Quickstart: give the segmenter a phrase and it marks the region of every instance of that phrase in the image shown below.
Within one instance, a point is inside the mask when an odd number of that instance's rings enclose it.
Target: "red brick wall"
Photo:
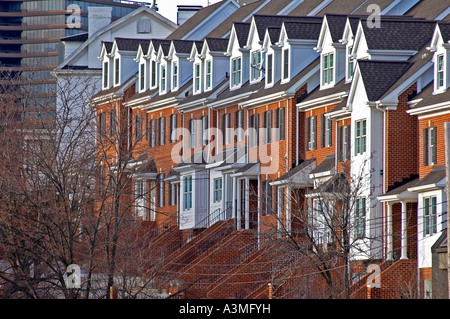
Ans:
[[[418,123],[417,118],[406,113],[409,108],[408,103],[408,95],[412,94],[416,89],[416,83],[399,96],[399,102],[396,110],[390,110],[386,111],[386,139],[385,153],[386,163],[385,167],[386,189],[396,182],[401,182],[402,179],[410,177],[410,175],[419,174],[419,159],[416,157],[419,152],[419,144],[417,131],[418,129]]]

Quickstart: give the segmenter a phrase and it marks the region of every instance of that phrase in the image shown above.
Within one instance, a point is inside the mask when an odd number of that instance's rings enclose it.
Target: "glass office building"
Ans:
[[[84,1],[58,0],[38,0],[10,1],[0,0],[0,77],[1,85],[0,94],[9,93],[18,87],[26,85],[28,95],[24,117],[36,118],[37,114],[44,119],[51,119],[54,113],[54,105],[56,105],[56,79],[51,75],[51,71],[57,67],[62,61],[64,47],[60,39],[67,36],[85,33],[88,31],[88,7],[97,6],[112,7],[112,21],[116,20],[143,5],[149,5],[145,3],[129,1],[95,0]],[[73,14],[72,8],[81,9],[81,13]]]

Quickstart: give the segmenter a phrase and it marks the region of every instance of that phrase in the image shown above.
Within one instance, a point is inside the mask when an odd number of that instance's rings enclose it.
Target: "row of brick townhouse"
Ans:
[[[162,291],[191,291],[185,297],[268,298],[266,285],[288,268],[284,263],[270,266],[272,273],[264,268],[271,257],[260,252],[267,233],[293,234],[304,226],[293,216],[309,203],[314,208],[312,214],[319,214],[323,199],[320,193],[345,175],[352,182],[357,175],[366,175],[352,209],[355,226],[351,238],[360,244],[351,253],[355,271],[351,298],[401,298],[413,295],[421,298],[432,296],[431,247],[446,229],[444,150],[444,124],[447,120],[448,88],[450,84],[448,42],[450,38],[447,6],[432,0],[412,1],[379,1],[379,27],[375,26],[367,3],[360,1],[258,1],[240,7],[220,21],[206,18],[218,15],[232,1],[228,0],[201,10],[165,39],[128,39],[123,37],[103,42],[99,55],[102,66],[102,89],[90,100],[97,110],[99,147],[104,147],[105,139],[114,141],[103,160],[118,163],[120,154],[126,153],[132,188],[134,217],[165,229],[175,229],[182,243],[168,237],[166,243],[176,241],[177,247],[168,248],[166,272],[154,282]],[[378,266],[380,284],[372,289],[366,285],[366,268],[373,264]],[[311,235],[325,247],[333,244],[325,227]],[[211,24],[208,33],[205,25],[196,25],[200,17]],[[213,265],[214,272],[207,277],[205,264]],[[314,297],[327,297],[323,294],[305,294]],[[316,288],[325,286],[317,281]]]

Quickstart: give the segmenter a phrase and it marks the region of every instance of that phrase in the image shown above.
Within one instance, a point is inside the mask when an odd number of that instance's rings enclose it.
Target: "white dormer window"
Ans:
[[[442,54],[440,55],[438,55],[436,61],[436,89],[440,89],[444,87],[444,55]]]
[[[261,78],[261,74],[262,56],[261,51],[256,51],[251,53],[251,80],[254,81],[258,80]]]
[[[352,46],[349,46],[347,49],[347,80],[349,80],[353,77],[354,69],[354,60],[351,54],[352,52]]]
[[[241,59],[240,57],[232,60],[231,80],[231,85],[232,87],[239,86],[241,83]]]
[[[140,65],[139,72],[139,87],[140,91],[144,91],[145,89],[145,63],[141,63]]]
[[[212,85],[212,69],[211,64],[212,66],[211,60],[207,60],[209,61],[206,61],[205,84],[205,90],[207,90],[211,89]]]
[[[267,54],[266,59],[266,84],[268,85],[273,83],[273,54]]]
[[[322,57],[322,85],[328,85],[333,83],[334,79],[334,53],[330,53],[328,54],[324,54]]]
[[[161,91],[164,92],[166,91],[166,67],[165,65],[161,65],[161,81],[160,88],[161,86]]]
[[[109,61],[105,61],[103,64],[103,88],[106,89],[109,87]]]
[[[115,60],[115,67],[114,65],[115,70],[114,81],[114,85],[119,85],[120,83],[120,60],[121,59],[117,58]]]
[[[200,63],[196,63],[194,66],[194,88],[195,92],[200,92],[200,85],[201,77],[200,79],[201,74],[200,69]]]
[[[284,49],[283,52],[283,73],[282,77],[284,81],[285,80],[289,79],[289,49]]]
[[[177,61],[174,61],[172,64],[172,88],[174,89],[178,88],[178,65]]]
[[[155,60],[151,61],[151,87],[154,88],[156,87],[157,83],[157,64]]]

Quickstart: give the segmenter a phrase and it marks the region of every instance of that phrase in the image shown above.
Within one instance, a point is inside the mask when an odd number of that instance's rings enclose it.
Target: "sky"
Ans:
[[[222,0],[156,0],[156,3],[159,10],[158,12],[170,20],[176,23],[177,19],[177,5],[200,5],[204,7],[211,5]],[[133,0],[139,2],[145,2],[152,3],[154,0]]]

